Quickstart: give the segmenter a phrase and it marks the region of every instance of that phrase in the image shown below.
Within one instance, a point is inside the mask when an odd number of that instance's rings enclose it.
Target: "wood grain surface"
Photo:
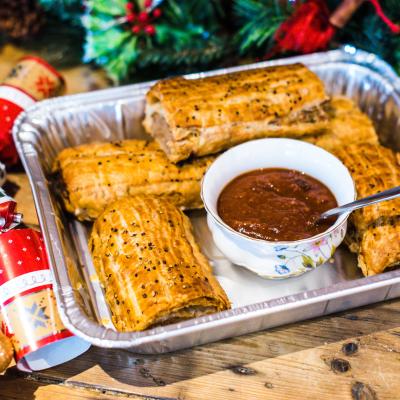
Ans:
[[[69,362],[47,370],[27,374],[18,371],[15,366],[9,368],[0,378],[0,400],[45,400],[49,399],[66,400],[134,398],[132,399],[177,399],[181,400],[202,399],[218,400],[243,399],[349,399],[363,400],[400,399],[400,300],[394,300],[343,313],[285,326],[168,354],[149,356],[139,355],[123,350],[105,349],[93,347],[83,355]],[[35,227],[38,223],[27,178],[21,171],[14,171],[8,178],[8,190],[14,188],[16,201],[27,225]],[[72,92],[89,90],[107,85],[103,77],[93,74],[86,66],[66,72],[67,84]],[[22,54],[8,46],[0,54],[0,77]]]
[[[75,396],[90,399],[103,394],[116,397],[138,396],[142,398],[165,399],[265,399],[396,399],[400,388],[400,301],[391,301],[341,314],[290,325],[169,354],[153,356],[135,354],[122,350],[104,349],[92,347],[88,352],[67,363],[44,371],[26,374],[17,371],[15,367],[10,368],[0,380],[0,399],[34,398],[40,399],[52,396],[56,389],[70,391],[77,389]],[[26,387],[28,397],[20,397],[17,391],[22,387]]]

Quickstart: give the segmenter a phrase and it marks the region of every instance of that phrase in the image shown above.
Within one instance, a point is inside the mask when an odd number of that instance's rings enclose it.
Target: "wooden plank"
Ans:
[[[70,362],[51,369],[32,374],[38,380],[57,379],[61,382],[67,382],[71,385],[83,385],[100,389],[115,390],[136,395],[175,398],[194,399],[197,393],[212,393],[213,399],[228,398],[230,390],[239,398],[238,393],[245,398],[270,395],[263,385],[273,378],[276,385],[279,377],[289,382],[279,385],[292,393],[301,390],[307,379],[315,381],[330,393],[329,382],[337,380],[336,374],[331,377],[330,370],[326,364],[320,363],[321,355],[334,357],[340,352],[342,343],[351,341],[353,337],[359,337],[363,353],[363,362],[357,364],[357,377],[365,382],[378,387],[385,397],[385,386],[383,380],[391,379],[391,374],[398,371],[398,354],[388,349],[397,349],[400,343],[400,338],[393,333],[381,332],[388,328],[400,327],[400,301],[392,301],[346,313],[282,327],[169,354],[149,356],[133,354],[127,351],[112,349],[91,348],[87,353]],[[380,379],[365,380],[372,373],[368,367],[374,364],[377,357],[381,360]],[[249,376],[231,372],[239,371],[242,365],[262,372]],[[341,378],[347,378],[342,383],[347,389],[341,394],[345,399],[352,382],[346,374]],[[279,372],[279,376],[270,375],[269,368]],[[387,361],[387,368],[382,366]],[[252,385],[246,384],[249,379]],[[280,395],[281,391],[274,390]]]
[[[40,386],[35,392],[35,400],[47,400],[51,399],[64,400],[111,400],[118,398],[124,398],[128,397],[128,395],[121,393],[106,390],[98,391],[86,388],[75,387],[58,385],[49,385],[45,386]],[[137,399],[144,400],[147,398],[142,396],[129,395],[130,399]]]
[[[159,377],[168,384],[178,380],[190,379],[198,376],[217,372],[235,365],[245,364],[319,346],[357,336],[366,335],[391,328],[400,327],[400,300],[383,303],[329,317],[315,319],[226,340],[168,354],[156,355],[139,355],[127,351],[115,349],[106,349],[93,347],[87,352],[73,361],[39,373],[45,377],[57,377],[62,380],[78,374],[96,365],[111,373],[117,380],[135,385],[148,384],[148,379],[142,377],[139,372],[141,368],[149,369],[152,376]],[[190,368],[193,364],[197,368]]]
[[[106,373],[101,367],[95,366],[74,377],[70,377],[65,383],[70,387],[81,387],[83,379],[97,388],[96,392],[82,392],[66,391],[65,395],[71,397],[63,397],[65,388],[60,386],[40,387],[38,399],[53,398],[49,395],[59,394],[59,398],[80,399],[102,398],[93,396],[105,389],[104,397],[108,395],[108,390],[121,396],[135,395],[157,399],[174,399],[185,400],[210,398],[214,400],[245,399],[269,399],[273,400],[304,399],[364,399],[368,400],[397,399],[400,388],[399,374],[400,362],[400,328],[354,338],[262,360],[239,366],[233,366],[220,371],[174,382],[163,386],[154,386],[152,373],[141,373],[147,380],[147,384],[131,385],[115,380],[110,372]],[[132,365],[131,374],[138,373]],[[185,367],[195,369],[196,365],[192,364]],[[11,399],[18,399],[21,397],[7,397]],[[109,388],[118,387],[118,390]],[[14,396],[13,390],[10,395]]]
[[[18,373],[10,376],[0,377],[0,400],[31,400],[29,399],[41,400],[55,399],[60,400],[111,400],[117,397],[125,397],[129,396],[123,393],[107,391],[108,390],[96,390],[88,388],[53,384],[47,384],[43,382],[39,382],[29,379],[25,379]],[[145,398],[132,395],[130,398],[143,400]]]
[[[28,400],[34,399],[34,394],[38,388],[45,384],[25,379],[20,376],[16,375],[9,376],[8,372],[6,376],[0,376],[0,398],[3,400]]]
[[[191,379],[180,381],[161,387],[154,387],[152,381],[153,376],[150,371],[142,376],[148,375],[149,384],[133,387],[120,383],[119,388],[131,393],[183,399],[198,399],[205,398],[211,394],[213,399],[252,399],[259,398],[280,399],[290,399],[297,398],[300,392],[305,399],[325,398],[350,399],[352,387],[359,391],[365,386],[355,385],[358,381],[365,385],[369,385],[371,393],[376,392],[378,399],[395,399],[400,387],[398,379],[400,343],[397,330],[390,333],[384,332],[351,340],[358,345],[359,350],[356,355],[346,357],[341,351],[344,342],[335,343],[314,349],[305,350],[250,363],[243,367],[233,367],[208,375],[202,375]],[[108,388],[111,384],[109,377],[101,368],[94,367],[89,375],[93,382],[104,382]],[[333,370],[332,363],[339,357],[349,362],[350,366],[348,372],[338,372],[338,366]],[[187,364],[186,369],[196,369],[196,364]],[[79,380],[79,376],[70,379],[70,381]],[[339,370],[346,370],[343,366]],[[346,365],[343,361],[340,365]]]

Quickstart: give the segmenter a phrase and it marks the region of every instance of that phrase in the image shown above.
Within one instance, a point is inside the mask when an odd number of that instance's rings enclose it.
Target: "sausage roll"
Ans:
[[[300,137],[323,131],[327,124],[327,116],[321,106],[327,99],[322,81],[312,72],[300,63],[238,72],[224,75],[192,80],[179,77],[160,81],[153,86],[147,94],[144,125],[146,130],[157,140],[171,161],[175,162],[186,159],[191,155],[201,156],[218,152],[245,141],[256,138],[276,136]]]
[[[400,198],[375,204],[356,211],[352,214],[351,219],[352,226],[347,239],[351,251],[358,253],[358,263],[365,276],[381,273],[384,269],[400,263]],[[360,198],[400,185],[400,167],[394,153],[390,149],[377,145],[365,143],[366,144],[354,144],[343,149],[338,155],[349,169],[354,179],[358,196]]]
[[[120,142],[87,144],[63,150],[57,157],[54,168],[57,180],[60,184],[60,193],[67,211],[71,212],[80,220],[91,220],[96,218],[106,207],[109,203],[127,195],[146,194],[162,195],[168,197],[172,202],[186,209],[203,207],[200,195],[200,182],[207,168],[213,160],[212,156],[188,161],[182,164],[176,165],[169,161],[155,141],[149,142],[142,140],[126,140]]]
[[[171,323],[181,320],[217,312],[230,308],[230,303],[225,293],[212,273],[211,267],[195,241],[190,222],[187,216],[168,200],[159,197],[139,195],[122,199],[110,205],[96,221],[89,242],[89,246],[100,281],[104,288],[106,300],[112,314],[113,323],[118,331],[135,331],[142,330],[158,325]]]
[[[366,114],[362,113],[353,101],[344,97],[333,97],[330,102],[323,107],[328,113],[330,121],[325,133],[320,135],[303,138],[307,141],[323,148],[333,153],[342,147],[357,143],[367,143],[378,144],[378,137],[372,122]]]

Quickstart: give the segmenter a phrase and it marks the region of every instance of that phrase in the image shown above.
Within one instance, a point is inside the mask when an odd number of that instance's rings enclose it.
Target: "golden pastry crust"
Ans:
[[[333,153],[339,151],[343,148],[353,144],[364,143],[378,144],[379,140],[372,122],[368,116],[362,112],[352,100],[348,98],[338,96],[331,99],[324,107],[329,116],[330,120],[326,132],[320,135],[303,138],[304,140],[321,147]]]
[[[53,171],[58,174],[62,184],[61,193],[66,210],[72,213],[80,220],[91,220],[96,218],[111,202],[128,195],[149,194],[166,196],[175,204],[186,209],[199,208],[203,206],[200,196],[200,182],[208,167],[213,161],[214,157],[207,157],[191,160],[179,165],[171,163],[156,143],[142,140],[127,140],[119,142],[86,144],[76,147],[64,149],[57,157]]]
[[[191,155],[201,156],[218,152],[234,145],[254,138],[283,136],[298,137],[323,131],[327,124],[327,116],[320,106],[327,98],[322,81],[312,72],[301,64],[288,65],[244,71],[195,80],[190,80],[180,77],[160,81],[151,88],[147,95],[144,125],[146,130],[158,141],[170,160],[174,162],[186,159]]]
[[[394,187],[400,185],[400,169],[393,151],[383,146],[363,143],[365,144],[350,145],[338,152],[339,157],[350,171],[356,186],[357,194],[358,198],[362,198]],[[362,233],[373,223],[377,220],[400,215],[400,198],[394,200],[378,203],[358,210],[352,214],[352,219],[357,230]]]
[[[229,300],[213,274],[210,265],[195,241],[188,217],[168,200],[159,197],[138,195],[134,197],[121,199],[110,205],[96,221],[89,242],[89,246],[99,278],[104,288],[106,299],[112,313],[112,318],[117,331],[132,331],[143,330],[155,325],[171,323],[179,320],[217,312],[230,308]]]
[[[355,231],[349,241],[350,249],[359,254],[358,259],[359,265],[365,275],[371,275],[381,272],[385,269],[400,262],[400,240],[398,240],[400,233],[400,199],[394,199],[369,206],[354,212],[351,217],[351,222]],[[365,143],[348,146],[337,153],[341,159],[350,171],[355,182],[358,199],[400,185],[400,167],[397,161],[395,153],[391,150],[379,145]]]
[[[4,371],[9,365],[12,359],[13,355],[13,348],[10,340],[4,334],[0,332],[0,373]]]
[[[362,237],[360,244],[358,260],[359,266],[362,270],[364,275],[367,276],[378,274],[387,268],[398,265],[400,261],[400,219],[399,216],[388,220],[382,225],[374,226],[366,230]]]

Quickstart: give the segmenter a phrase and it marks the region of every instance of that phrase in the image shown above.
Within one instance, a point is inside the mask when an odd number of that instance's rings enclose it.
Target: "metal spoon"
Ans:
[[[339,215],[343,213],[351,212],[357,209],[362,208],[369,205],[384,201],[390,200],[396,198],[400,196],[400,186],[398,186],[387,190],[383,191],[379,193],[372,195],[338,207],[329,210],[321,214],[319,220],[328,218],[335,215]]]

